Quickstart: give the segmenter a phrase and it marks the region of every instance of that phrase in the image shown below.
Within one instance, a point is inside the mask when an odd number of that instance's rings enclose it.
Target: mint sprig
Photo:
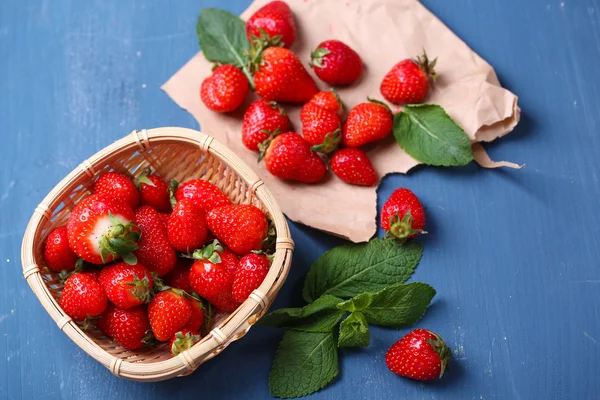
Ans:
[[[364,315],[360,311],[355,311],[348,316],[340,325],[338,341],[338,347],[367,347],[370,343],[370,332],[368,327],[368,323]]]

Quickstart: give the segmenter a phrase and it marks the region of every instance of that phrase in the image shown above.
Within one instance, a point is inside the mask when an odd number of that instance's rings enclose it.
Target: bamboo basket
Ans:
[[[287,277],[294,246],[287,223],[275,199],[259,177],[232,152],[209,135],[190,129],[166,127],[133,132],[97,153],[69,174],[51,191],[34,211],[24,235],[21,252],[24,277],[42,304],[61,330],[81,348],[117,376],[138,381],[161,381],[193,372],[199,365],[217,355],[232,342],[244,336],[252,325],[266,312]],[[277,235],[275,256],[268,274],[262,283],[239,308],[215,321],[210,333],[190,349],[174,357],[170,353],[165,343],[152,349],[131,351],[124,348],[97,330],[84,332],[57,304],[63,288],[57,275],[46,268],[43,257],[43,248],[46,236],[55,228],[65,224],[74,205],[90,193],[95,177],[112,170],[138,177],[149,167],[165,179],[175,179],[180,182],[191,179],[205,179],[215,184],[229,196],[234,203],[251,203],[262,209],[274,223]]]

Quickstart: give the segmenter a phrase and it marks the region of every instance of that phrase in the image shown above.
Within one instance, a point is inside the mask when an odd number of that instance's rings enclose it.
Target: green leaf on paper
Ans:
[[[415,269],[422,255],[423,246],[416,242],[408,243],[402,246],[392,240],[375,238],[366,243],[341,245],[327,252],[316,261],[308,272],[303,290],[303,297],[309,303],[323,295],[328,294],[344,299],[348,299],[365,292],[375,293],[390,285],[406,281]]]
[[[202,10],[197,22],[197,33],[199,44],[207,60],[224,64],[232,64],[241,67],[245,65],[247,60],[245,54],[249,50],[250,46],[245,33],[245,22],[235,15],[225,10],[211,8],[207,8]]]
[[[345,311],[339,309],[337,306],[342,300],[334,296],[326,295],[318,299],[314,302],[302,308],[285,308],[274,311],[266,315],[257,322],[258,325],[285,328],[293,328],[299,330],[311,332],[330,332],[339,322],[345,313]]]
[[[432,104],[424,104],[420,105],[406,105],[403,111],[394,116],[394,135],[400,147],[415,159],[425,164],[437,166],[456,166],[465,165],[473,160],[473,154],[469,138],[461,127],[452,120],[441,106]]]
[[[334,337],[332,333],[305,332],[294,330],[288,330],[284,335],[276,354],[269,378],[270,391],[273,396],[285,398],[291,398],[303,396],[314,392],[324,387],[338,374],[338,356]]]
[[[360,312],[357,311],[350,314],[340,325],[340,331],[338,339],[338,347],[367,347],[370,343],[370,332],[368,327],[368,323],[364,315]]]

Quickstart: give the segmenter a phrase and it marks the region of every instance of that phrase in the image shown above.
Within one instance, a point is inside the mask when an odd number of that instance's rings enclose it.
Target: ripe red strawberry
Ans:
[[[166,285],[173,288],[180,289],[188,293],[192,292],[192,288],[189,281],[189,275],[191,267],[193,261],[189,259],[177,258],[177,263],[174,269],[164,276],[164,281]]]
[[[79,257],[88,262],[95,264],[102,264],[110,262],[121,256],[123,260],[134,265],[136,261],[132,253],[138,246],[137,242],[140,236],[139,229],[133,222],[134,214],[130,207],[125,203],[121,201],[102,194],[94,194],[79,202],[73,209],[67,223],[69,245]]]
[[[292,46],[296,37],[296,28],[292,12],[287,4],[282,1],[272,1],[261,8],[252,15],[246,23],[246,34],[249,42],[252,42],[254,38],[270,39],[280,39],[276,42],[282,43],[286,49]],[[264,37],[265,33],[268,37]]]
[[[142,206],[135,211],[135,221],[141,230],[142,234],[139,243],[139,247],[134,253],[142,265],[159,276],[164,276],[175,267],[177,260],[177,254],[168,241],[167,232],[159,215],[154,209],[148,206]]]
[[[393,117],[389,108],[383,103],[371,100],[370,102],[359,104],[350,110],[343,131],[342,141],[345,146],[350,147],[359,147],[366,144],[386,138],[392,132],[393,124]]]
[[[115,198],[124,202],[127,204],[133,209],[137,207],[139,203],[139,193],[133,181],[128,176],[113,172],[109,172],[99,177],[94,186],[94,192],[97,193],[102,194],[109,198]]]
[[[209,228],[219,241],[225,245],[234,253],[241,256],[246,254],[253,250],[260,250],[262,246],[263,240],[267,237],[268,229],[268,223],[265,213],[254,205],[246,204],[227,206],[214,209],[207,214],[206,218]]]
[[[192,307],[188,299],[185,298],[183,292],[176,289],[170,289],[170,290],[159,292],[148,306],[148,315],[152,331],[157,340],[162,341],[170,340],[174,334],[183,328],[188,322],[192,314]]]
[[[188,299],[192,310],[190,317],[187,323],[184,327],[184,329],[188,329],[194,331],[199,331],[204,321],[204,309],[201,301],[193,299]]]
[[[197,207],[201,209],[205,214],[215,208],[232,204],[231,200],[215,185],[207,181],[197,179],[199,180],[189,180],[180,185],[176,191],[175,196],[176,201],[180,201],[185,198],[191,199]]]
[[[442,377],[452,357],[450,350],[444,341],[437,333],[423,329],[416,329],[408,334],[392,345],[386,354],[386,364],[391,371],[399,375],[413,379],[423,381],[431,380]]]
[[[321,43],[313,52],[311,56],[311,64],[317,76],[322,80],[331,85],[349,85],[356,81],[361,75],[363,67],[362,61],[357,52],[344,43],[338,40],[328,40]]]
[[[162,213],[158,213],[159,217],[163,224],[166,232],[168,232],[168,223],[171,216],[171,214]]]
[[[424,209],[416,195],[410,190],[404,188],[400,188],[395,190],[384,204],[381,211],[381,226],[387,232],[388,236],[395,237],[401,240],[414,237],[424,232],[423,229],[426,221]]]
[[[312,152],[310,144],[303,139],[302,136],[292,132],[288,132],[275,137],[268,145],[267,149],[264,155],[265,164],[268,171],[275,176],[282,179],[291,180],[307,183],[314,183],[320,181],[325,177],[327,170],[324,162],[316,153]]]
[[[258,288],[268,273],[270,266],[270,261],[266,256],[252,253],[241,258],[239,264],[238,268],[235,274],[232,290],[233,299],[237,302],[240,303],[244,302],[254,290]]]
[[[341,120],[344,114],[344,107],[343,103],[335,90],[331,89],[331,90],[322,91],[317,93],[309,102],[329,111],[336,113],[341,122]]]
[[[59,272],[65,270],[69,272],[74,270],[78,257],[69,246],[68,239],[68,232],[66,226],[62,226],[53,230],[48,236],[45,243],[44,252],[44,259],[48,268],[52,271]]]
[[[157,175],[149,174],[139,178],[136,182],[140,192],[140,205],[147,205],[152,207],[159,213],[171,213],[171,205],[169,195],[168,186],[162,178]]]
[[[386,74],[381,84],[380,89],[381,93],[385,99],[394,104],[403,104],[422,103],[428,93],[429,87],[429,78],[435,80],[436,74],[434,70],[437,60],[437,58],[430,62],[425,51],[423,56],[413,60],[407,59],[399,62]]]
[[[235,254],[228,249],[223,247],[219,241],[215,239],[211,244],[205,246],[201,249],[196,250],[193,254],[193,258],[197,260],[208,260],[214,263],[221,263],[230,271],[234,272],[238,269],[239,259]]]
[[[248,80],[242,71],[238,68],[229,64],[217,67],[211,75],[203,80],[200,90],[200,96],[203,103],[210,109],[217,112],[229,112],[238,108],[244,101],[249,90]]]
[[[65,283],[64,288],[59,301],[61,307],[67,315],[77,321],[82,321],[88,317],[94,317],[99,315],[106,309],[108,302],[107,297],[99,282],[92,275],[85,273],[74,273]]]
[[[177,250],[183,252],[190,252],[202,246],[206,239],[207,235],[207,227],[204,212],[199,208],[195,206],[194,202],[190,199],[183,199],[176,203],[168,223],[168,236],[170,244]]]
[[[333,112],[320,107],[312,102],[304,104],[301,110],[300,117],[302,125],[302,131],[305,141],[312,145],[312,150],[320,152],[327,153],[334,151],[337,147],[341,139],[341,127],[338,115]]]
[[[144,346],[144,340],[150,327],[145,306],[138,306],[127,309],[120,309],[110,303],[97,322],[97,327],[108,336],[111,337],[121,345],[127,349],[132,350],[138,349]]]
[[[242,129],[242,142],[247,148],[253,151],[259,151],[259,144],[265,141],[272,135],[276,133],[289,131],[289,119],[285,111],[279,106],[277,102],[261,99],[252,103],[244,115]]]
[[[296,103],[307,103],[318,91],[317,86],[296,55],[291,51],[287,49],[279,47],[270,47],[262,51],[261,60],[254,75],[254,78],[257,94],[267,100]]]
[[[239,304],[233,300],[232,293],[232,287],[234,279],[234,272],[228,268],[222,263],[216,260],[212,256],[207,259],[198,260],[193,264],[190,274],[190,282],[194,291],[221,310],[229,312],[235,310]]]
[[[142,264],[130,265],[123,262],[104,267],[101,272],[98,280],[105,292],[109,300],[121,309],[127,309],[149,302],[151,298],[154,281],[149,271]]]
[[[374,185],[377,181],[377,174],[372,164],[367,155],[363,150],[356,148],[343,148],[335,153],[331,159],[330,163],[332,171],[344,182],[355,185],[369,186]]]
[[[196,343],[200,341],[201,337],[195,330],[183,329],[174,335],[170,342],[169,348],[172,355],[177,356],[184,351],[189,349]]]

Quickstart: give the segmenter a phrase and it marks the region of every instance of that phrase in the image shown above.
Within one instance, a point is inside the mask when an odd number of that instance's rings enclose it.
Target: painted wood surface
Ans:
[[[420,326],[438,331],[451,345],[456,359],[445,379],[425,385],[398,378],[386,369],[383,356],[388,347],[408,330],[374,329],[370,348],[342,352],[340,377],[314,398],[501,399],[600,399],[600,232],[598,151],[600,147],[600,80],[597,73],[600,62],[600,2],[593,0],[454,0],[423,0],[426,5],[495,67],[503,84],[519,95],[524,117],[514,133],[487,147],[492,157],[528,164],[524,170],[485,170],[474,165],[451,169],[419,168],[408,176],[387,176],[379,190],[379,205],[399,185],[417,191],[427,208],[429,235],[423,239],[426,253],[413,279],[431,283],[439,293]],[[76,347],[52,322],[22,278],[19,254],[22,235],[33,209],[59,180],[88,156],[134,129],[171,125],[198,128],[192,117],[176,107],[158,87],[198,50],[193,26],[200,8],[219,5],[239,14],[248,1],[89,1],[5,0],[0,3],[0,343],[0,398],[17,399],[179,398],[184,399],[268,398],[267,377],[281,332],[259,327],[189,377],[153,384],[135,383],[116,378]],[[313,260],[341,241],[294,223],[291,231],[297,243],[292,272],[276,302],[277,307],[299,304],[302,279]]]

